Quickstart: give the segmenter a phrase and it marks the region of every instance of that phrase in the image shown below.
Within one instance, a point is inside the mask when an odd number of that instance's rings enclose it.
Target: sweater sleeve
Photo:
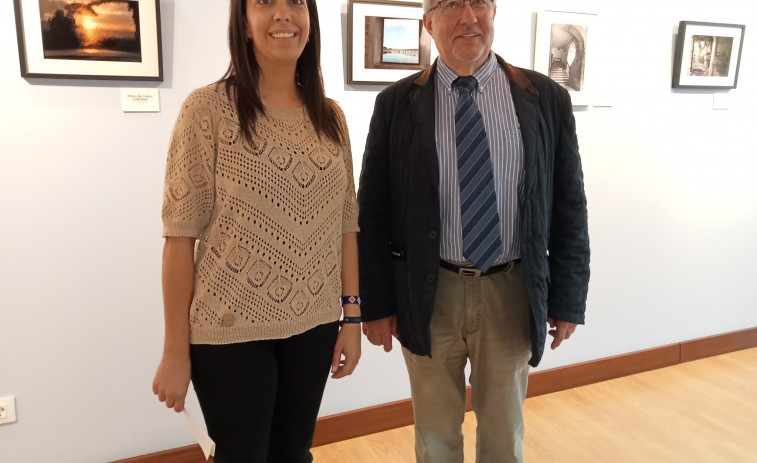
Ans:
[[[216,120],[213,110],[214,93],[206,88],[193,91],[185,101],[181,109],[173,130],[167,157],[162,213],[163,229],[163,236],[175,236],[200,237],[210,222],[215,199]]]
[[[343,233],[359,232],[358,219],[358,207],[356,199],[356,194],[353,167],[350,138],[345,116],[342,110],[338,105],[334,104],[342,130],[344,139],[341,149],[343,154],[346,173],[346,189],[344,198],[343,215]]]

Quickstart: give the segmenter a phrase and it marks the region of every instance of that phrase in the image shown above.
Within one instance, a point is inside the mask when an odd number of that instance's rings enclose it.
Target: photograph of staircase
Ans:
[[[599,38],[601,28],[596,14],[553,11],[538,12],[534,52],[534,60],[533,69],[549,77],[569,92],[573,106],[591,106],[593,95],[596,90],[594,76],[601,54],[602,45]]]
[[[589,27],[585,25],[563,24],[553,24],[551,26],[550,49],[550,60],[549,77],[567,89],[575,91],[583,91],[584,81],[584,67],[586,60],[586,50],[588,31]]]
[[[557,60],[553,60],[550,66],[549,75],[550,78],[562,86],[566,86],[568,79],[568,72],[565,67],[564,63],[559,59]]]

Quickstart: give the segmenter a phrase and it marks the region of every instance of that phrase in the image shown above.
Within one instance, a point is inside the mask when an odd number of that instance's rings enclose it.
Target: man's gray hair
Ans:
[[[423,4],[422,5],[424,14],[427,13],[438,4],[440,0],[423,0]],[[491,0],[491,2],[494,6],[496,4],[496,0]]]

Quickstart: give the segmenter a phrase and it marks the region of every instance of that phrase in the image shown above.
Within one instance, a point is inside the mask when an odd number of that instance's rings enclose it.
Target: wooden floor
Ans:
[[[527,463],[757,463],[757,347],[569,390],[527,399],[524,410],[526,423],[525,458]],[[315,463],[414,463],[413,430],[411,426],[318,447],[312,450]],[[464,427],[465,463],[475,463],[475,417],[471,411],[466,416]]]

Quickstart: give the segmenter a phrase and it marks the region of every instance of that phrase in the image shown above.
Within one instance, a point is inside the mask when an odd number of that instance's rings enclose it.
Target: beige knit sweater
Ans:
[[[191,344],[222,344],[288,337],[340,318],[341,274],[341,241],[343,233],[358,231],[357,212],[350,145],[344,115],[338,107],[338,114],[347,140],[338,146],[324,136],[318,137],[304,109],[284,110],[267,107],[265,115],[258,118],[252,144],[246,142],[240,131],[236,109],[228,100],[223,84],[214,84],[191,92],[182,107],[173,131],[167,162],[163,210],[163,236],[186,236],[198,238],[195,260],[195,288],[190,310]]]

